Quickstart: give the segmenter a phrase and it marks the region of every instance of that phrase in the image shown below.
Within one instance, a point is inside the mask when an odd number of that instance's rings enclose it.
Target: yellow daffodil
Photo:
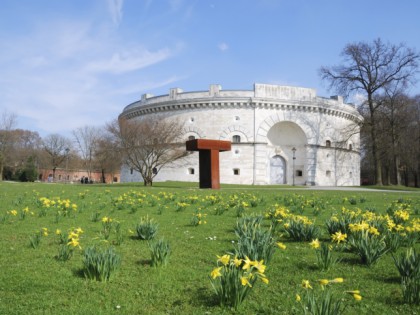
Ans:
[[[362,300],[362,296],[358,294],[353,294],[353,298],[357,301],[358,301]]]
[[[60,235],[61,234],[61,230],[60,229],[56,229],[55,233],[56,235]]]
[[[252,287],[251,283],[249,281],[248,277],[241,277],[241,284],[244,286],[249,285],[247,286]]]
[[[261,281],[266,284],[270,283],[269,282],[268,277],[267,279],[264,275],[264,277],[260,277]]]
[[[277,242],[276,244],[280,249],[285,250],[286,249],[286,245],[281,242]]]
[[[226,255],[228,254],[222,256],[218,256],[217,254],[218,262],[220,262],[225,266],[229,263],[230,259],[230,255]]]
[[[319,282],[319,284],[323,287],[329,284],[329,280],[325,279],[321,279],[317,281]]]
[[[75,231],[77,234],[81,234],[85,232],[82,230],[83,229],[79,227],[75,229]]]
[[[340,233],[342,232],[340,231],[337,232],[331,235],[332,240],[338,243],[339,244],[341,242],[346,240],[347,236],[347,234]]]
[[[296,301],[299,302],[301,301],[301,296],[298,294],[296,294]]]
[[[74,238],[70,240],[71,241],[66,244],[74,247],[75,247],[79,246],[80,248],[80,244],[78,239]]]
[[[311,243],[310,241],[309,245],[312,247],[310,248],[316,249],[320,247],[320,243],[318,239],[313,239]]]
[[[214,269],[213,270],[211,273],[211,277],[214,279],[218,277],[221,277],[221,273],[220,272],[223,267],[218,267]]]
[[[259,273],[264,273],[266,268],[267,267],[263,264],[264,260],[260,260],[262,261],[257,262],[259,261],[253,261],[251,264],[257,269]]]
[[[239,259],[235,256],[234,260],[233,258],[233,264],[236,265],[234,266],[238,268],[242,263],[242,259]]]
[[[10,213],[11,215],[16,216],[18,212],[16,211],[18,210],[11,210]]]
[[[42,227],[42,235],[44,236],[48,236],[48,229],[44,227],[43,229]]]
[[[242,268],[243,270],[247,270],[250,269],[251,265],[251,261],[252,262],[247,256],[245,256],[244,265]]]
[[[334,279],[329,282],[336,283],[340,283],[344,282],[344,279],[342,278],[336,278]]]
[[[312,285],[311,287],[309,280],[302,280],[302,287],[306,289],[312,289]]]

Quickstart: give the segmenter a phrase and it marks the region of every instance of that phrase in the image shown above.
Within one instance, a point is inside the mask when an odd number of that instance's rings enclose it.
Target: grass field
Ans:
[[[400,279],[390,251],[369,267],[362,263],[358,255],[342,246],[336,246],[326,228],[326,222],[335,214],[340,217],[343,206],[348,212],[361,210],[360,216],[367,212],[383,215],[403,208],[410,217],[400,221],[403,227],[419,227],[420,195],[418,191],[403,192],[397,191],[382,192],[370,191],[309,191],[305,189],[223,186],[220,191],[198,190],[194,184],[178,183],[161,183],[151,188],[131,184],[106,185],[70,185],[35,183],[0,183],[0,314],[303,314],[301,304],[296,301],[296,294],[303,295],[302,280],[309,280],[315,291],[322,291],[316,280],[342,278],[345,282],[332,285],[329,290],[347,305],[346,314],[420,314],[420,306],[403,303]],[[236,311],[232,308],[220,306],[210,280],[210,274],[216,266],[217,257],[234,251],[238,240],[234,230],[239,217],[264,215],[262,228],[268,230],[272,221],[265,216],[280,208],[289,210],[291,215],[304,216],[322,230],[318,240],[334,245],[334,254],[341,260],[326,272],[318,268],[315,250],[309,245],[310,241],[295,241],[290,236],[290,231],[284,225],[291,217],[283,217],[273,235],[276,242],[282,242],[287,249],[276,248],[265,272],[270,283],[257,282],[244,302]],[[102,249],[112,246],[121,257],[121,265],[108,282],[87,279],[84,274],[82,261],[83,251],[92,244]],[[156,239],[164,238],[171,246],[171,255],[166,266],[152,267],[148,242],[137,238],[136,225],[147,216],[159,225]],[[78,240],[81,248],[74,246],[73,255],[67,262],[57,260],[60,238],[56,231],[69,232],[79,228],[83,230]],[[106,233],[104,218],[110,218],[114,224],[119,223],[120,233],[116,233],[115,226]],[[362,301],[357,301],[343,291],[360,290]],[[192,223],[194,215],[200,213],[203,221],[195,227]],[[406,244],[396,250],[396,256],[408,250]],[[39,245],[30,245],[36,235],[41,235]],[[413,246],[420,251],[418,237]],[[383,228],[387,222],[381,219],[380,223]],[[417,230],[411,234],[419,235]]]

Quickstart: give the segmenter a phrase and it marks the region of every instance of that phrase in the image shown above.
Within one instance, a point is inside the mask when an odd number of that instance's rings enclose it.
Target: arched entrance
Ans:
[[[286,182],[286,163],[284,159],[284,158],[279,155],[274,155],[270,160],[270,183],[273,184],[285,184]]]
[[[291,184],[296,182],[301,185],[307,181],[304,175],[306,167],[306,150],[307,138],[305,133],[301,127],[294,122],[288,121],[280,121],[271,126],[267,134],[268,146],[271,152],[268,156],[270,160],[269,162],[270,166],[269,177],[270,183],[275,184]]]

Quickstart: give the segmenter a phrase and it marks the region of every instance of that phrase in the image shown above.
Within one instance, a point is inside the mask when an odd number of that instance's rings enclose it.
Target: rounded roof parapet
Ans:
[[[326,113],[339,112],[343,115],[355,121],[363,121],[362,117],[358,112],[354,105],[344,103],[343,97],[339,96],[332,96],[328,98],[316,96],[316,89],[299,87],[254,83],[254,90],[222,90],[221,85],[211,84],[208,91],[201,91],[185,92],[179,88],[171,88],[169,94],[157,96],[149,94],[143,94],[141,100],[135,102],[126,106],[120,116],[130,118],[144,114],[161,111],[191,108],[196,108],[202,106],[241,106],[253,106],[283,108],[295,107],[306,110],[315,111],[321,111]]]

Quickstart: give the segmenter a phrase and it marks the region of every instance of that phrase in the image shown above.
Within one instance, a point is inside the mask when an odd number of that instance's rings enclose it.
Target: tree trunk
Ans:
[[[102,183],[106,184],[104,183],[106,183],[105,175],[105,171],[103,168],[101,171],[102,175],[101,178],[102,176],[101,180],[102,178]]]
[[[375,184],[378,185],[382,186],[383,185],[382,178],[382,164],[379,158],[378,157],[377,147],[376,122],[375,117],[374,115],[375,111],[373,103],[372,96],[368,94],[368,100],[370,109],[371,127],[371,143],[372,155],[374,164],[375,176]]]

